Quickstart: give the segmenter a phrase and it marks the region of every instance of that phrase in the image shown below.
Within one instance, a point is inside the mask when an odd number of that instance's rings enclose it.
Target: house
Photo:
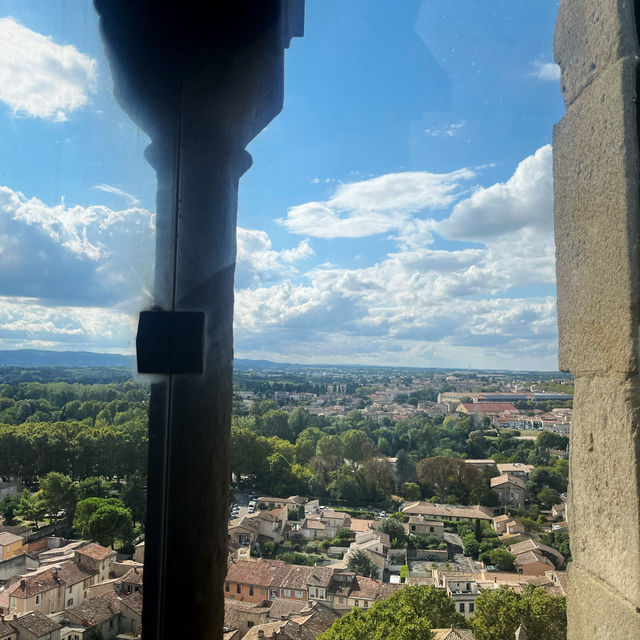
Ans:
[[[561,568],[565,566],[565,560],[561,553],[555,549],[536,540],[529,539],[508,547],[509,552],[516,556],[516,566],[518,566],[518,558],[522,555],[530,553],[534,553],[541,556],[546,560],[553,559],[552,568],[558,567]],[[543,575],[544,573],[533,574],[533,570],[531,566],[532,561],[531,556],[527,556],[526,563],[523,560],[520,564],[524,567],[525,564],[529,567],[525,570],[518,572],[522,573],[526,573],[530,575]]]
[[[133,566],[115,581],[114,588],[121,596],[126,596],[138,592],[142,593],[143,589],[143,567]]]
[[[134,636],[141,634],[143,597],[141,591],[136,591],[120,600],[120,611],[121,615],[119,627],[120,633],[129,633]]]
[[[546,572],[555,568],[552,562],[541,553],[534,550],[517,555],[514,562],[518,574],[526,575],[541,576],[546,574]]]
[[[74,558],[78,566],[90,572],[97,573],[96,582],[102,582],[110,578],[111,564],[116,561],[117,554],[114,550],[106,548],[96,543],[91,543],[83,547],[76,549],[74,553]]]
[[[270,586],[278,570],[285,566],[284,562],[276,560],[245,560],[233,562],[229,565],[225,583],[225,598],[251,602],[258,602],[271,599],[269,591]],[[273,596],[274,598],[279,596],[279,588]]]
[[[21,554],[25,552],[23,548],[23,538],[10,532],[5,531],[0,533],[0,562]]]
[[[534,465],[525,464],[523,463],[516,462],[514,463],[498,463],[496,466],[500,475],[507,474],[526,480],[534,468]]]
[[[0,615],[0,640],[17,640],[17,630],[7,621],[5,619],[4,615]]]
[[[562,503],[557,505],[553,505],[551,511],[553,518],[565,518],[566,512],[566,504]]]
[[[329,595],[330,607],[337,612],[345,612],[357,606],[362,609],[368,609],[377,601],[387,598],[402,586],[382,582],[369,578],[359,576],[352,572],[342,572],[333,574],[329,589]]]
[[[407,504],[402,508],[402,512],[408,515],[421,515],[427,519],[440,520],[448,520],[474,522],[477,519],[488,521],[492,521],[494,514],[494,509],[482,506],[464,507],[457,507],[448,505],[434,504],[422,501],[418,501]]]
[[[15,577],[9,580],[0,596],[0,606],[5,613],[18,614],[36,610],[48,614],[61,611],[68,605],[80,602],[87,597],[87,589],[94,583],[95,575],[83,570],[70,560],[58,565],[41,568],[33,573]]]
[[[521,509],[525,507],[526,488],[525,481],[519,477],[505,473],[490,479],[490,483],[491,489],[499,496],[500,504],[504,507],[515,507]]]
[[[305,538],[310,539],[331,538],[335,537],[340,529],[345,527],[349,527],[351,520],[347,513],[341,512],[337,512],[330,509],[325,509],[317,514],[308,514],[301,526],[299,531]]]
[[[143,541],[135,545],[135,550],[133,558],[134,561],[140,563],[144,563],[145,542]]]
[[[404,525],[406,534],[427,536],[432,535],[442,539],[444,535],[444,522],[437,520],[429,520],[421,515],[411,515],[408,522]]]
[[[333,568],[316,566],[311,568],[311,571],[308,577],[307,583],[309,600],[329,604],[329,590],[333,574]]]
[[[445,589],[448,596],[454,601],[457,612],[462,614],[467,618],[474,616],[475,606],[475,601],[481,593],[473,574],[469,574],[454,572],[440,572],[435,585]]]
[[[268,617],[270,609],[270,601],[264,600],[254,603],[248,602],[244,602],[237,600],[225,599],[224,604],[225,604],[224,627],[225,631],[237,631],[237,638],[243,638],[252,627],[261,625],[270,621]]]
[[[306,602],[308,599],[308,580],[311,573],[311,567],[286,564],[276,572],[269,587],[269,600],[280,598]]]
[[[32,611],[15,619],[11,620],[11,624],[17,631],[19,640],[60,640],[60,635],[61,625],[55,622],[39,611]]]
[[[105,640],[111,640],[119,634],[119,624],[121,612],[120,601],[115,591],[109,591],[100,595],[90,598],[80,604],[65,610],[70,622],[84,626],[94,635]]]

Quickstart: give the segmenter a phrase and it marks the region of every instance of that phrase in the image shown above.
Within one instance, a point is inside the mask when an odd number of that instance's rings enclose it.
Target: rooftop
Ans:
[[[76,550],[76,553],[85,556],[98,560],[103,560],[116,555],[116,551],[104,547],[96,543],[91,543],[87,545]]]
[[[110,619],[120,613],[120,601],[114,591],[109,591],[97,596],[90,598],[75,606],[67,609],[68,613],[79,619],[87,626],[94,626]]]
[[[12,624],[23,628],[38,638],[47,634],[52,633],[61,628],[61,625],[55,622],[39,611],[33,611],[22,616],[17,619],[12,621]]]

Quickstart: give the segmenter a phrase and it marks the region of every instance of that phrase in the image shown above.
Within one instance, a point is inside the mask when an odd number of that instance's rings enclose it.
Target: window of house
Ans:
[[[251,586],[249,588],[249,595],[252,596],[254,595],[254,588],[255,587]]]
[[[459,605],[459,609],[460,613],[464,613],[465,611],[465,603],[461,602]]]
[[[238,584],[236,586],[236,593],[239,594],[241,593],[241,586],[242,585]]]
[[[344,603],[344,599],[343,597],[339,597],[338,599],[340,604],[343,604]]]
[[[284,589],[284,596],[286,597],[290,597],[291,595],[291,590],[289,589]]]
[[[261,595],[264,595],[266,592],[264,588],[261,588],[260,591]]]
[[[225,591],[228,592],[230,591],[230,584],[227,580],[227,582],[225,582]]]
[[[249,628],[253,627],[255,623],[252,621],[247,621],[247,627]]]
[[[40,595],[36,595],[35,598],[35,603],[36,605],[40,604],[41,600],[41,596]]]
[[[473,601],[472,603],[469,603],[469,612],[474,612],[474,608],[475,608]]]

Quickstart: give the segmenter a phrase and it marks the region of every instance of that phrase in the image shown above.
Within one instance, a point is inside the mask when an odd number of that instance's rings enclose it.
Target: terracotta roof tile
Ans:
[[[120,601],[114,591],[109,591],[94,597],[90,598],[75,606],[67,609],[67,613],[82,621],[85,626],[92,627],[110,619],[120,613]]]
[[[93,559],[99,560],[103,560],[113,556],[117,555],[115,551],[107,548],[95,543],[91,543],[75,551],[82,555],[87,556]]]
[[[13,625],[23,628],[38,638],[47,634],[49,634],[61,628],[61,625],[55,622],[39,611],[33,611],[22,616],[17,619],[12,621]]]

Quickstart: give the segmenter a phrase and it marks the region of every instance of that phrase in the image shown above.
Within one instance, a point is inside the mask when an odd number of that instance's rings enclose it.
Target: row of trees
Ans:
[[[434,637],[431,628],[471,628],[476,640],[513,640],[517,630],[521,625],[529,640],[564,640],[566,636],[566,603],[564,597],[548,595],[543,589],[529,585],[520,594],[507,588],[484,590],[476,600],[474,617],[469,621],[455,611],[454,603],[441,588],[419,586],[405,587],[386,599],[365,610],[356,607],[336,621],[330,629],[319,636],[318,640],[386,640],[390,638],[401,638],[405,640],[424,640]]]
[[[37,479],[54,470],[80,480],[92,476],[116,477],[127,477],[134,474],[146,475],[148,436],[147,415],[116,425],[91,426],[78,421],[31,423],[12,425],[0,424],[0,476],[12,476],[21,478],[26,485],[35,485]]]

